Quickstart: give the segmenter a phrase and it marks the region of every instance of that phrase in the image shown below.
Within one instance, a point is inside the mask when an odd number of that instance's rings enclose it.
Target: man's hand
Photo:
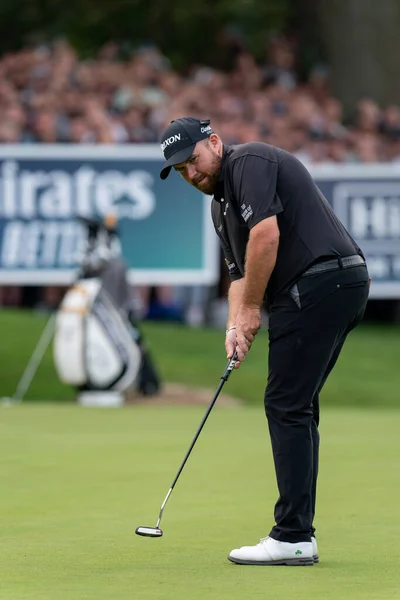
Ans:
[[[233,328],[226,332],[225,349],[226,347],[227,357],[228,359],[232,358],[233,355],[236,349],[236,328]],[[236,369],[240,367],[240,363],[238,360],[235,364]]]
[[[259,306],[255,305],[247,305],[241,304],[236,319],[236,330],[234,330],[236,334],[236,345],[238,356],[240,362],[244,361],[247,354],[248,353],[258,331],[261,325],[261,311]]]

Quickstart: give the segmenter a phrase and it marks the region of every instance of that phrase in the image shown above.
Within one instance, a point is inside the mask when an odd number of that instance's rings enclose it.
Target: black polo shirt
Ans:
[[[343,257],[362,253],[335,214],[303,164],[291,154],[281,149],[259,142],[253,142],[234,146],[224,146],[221,173],[212,202],[212,218],[223,249],[231,280],[243,278],[245,271],[245,254],[251,228],[264,219],[276,215],[280,234],[277,261],[266,290],[266,298],[270,304],[276,295],[291,286],[312,263],[335,257]]]

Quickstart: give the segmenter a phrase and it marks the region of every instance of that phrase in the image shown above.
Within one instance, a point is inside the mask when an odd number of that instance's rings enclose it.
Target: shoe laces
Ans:
[[[268,540],[270,536],[266,536],[266,537],[260,539],[260,540],[259,544],[256,545],[261,546],[262,546],[262,544]]]

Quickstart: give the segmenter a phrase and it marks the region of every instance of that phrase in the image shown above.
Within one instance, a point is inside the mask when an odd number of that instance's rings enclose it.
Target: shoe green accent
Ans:
[[[296,556],[297,554],[297,556],[302,554],[302,551],[301,550],[297,550],[295,553]]]

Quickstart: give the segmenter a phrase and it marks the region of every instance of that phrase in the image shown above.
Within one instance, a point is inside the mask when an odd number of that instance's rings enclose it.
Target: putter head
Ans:
[[[137,527],[135,531],[136,534],[141,536],[150,537],[160,537],[163,535],[163,531],[159,528],[147,527]]]

